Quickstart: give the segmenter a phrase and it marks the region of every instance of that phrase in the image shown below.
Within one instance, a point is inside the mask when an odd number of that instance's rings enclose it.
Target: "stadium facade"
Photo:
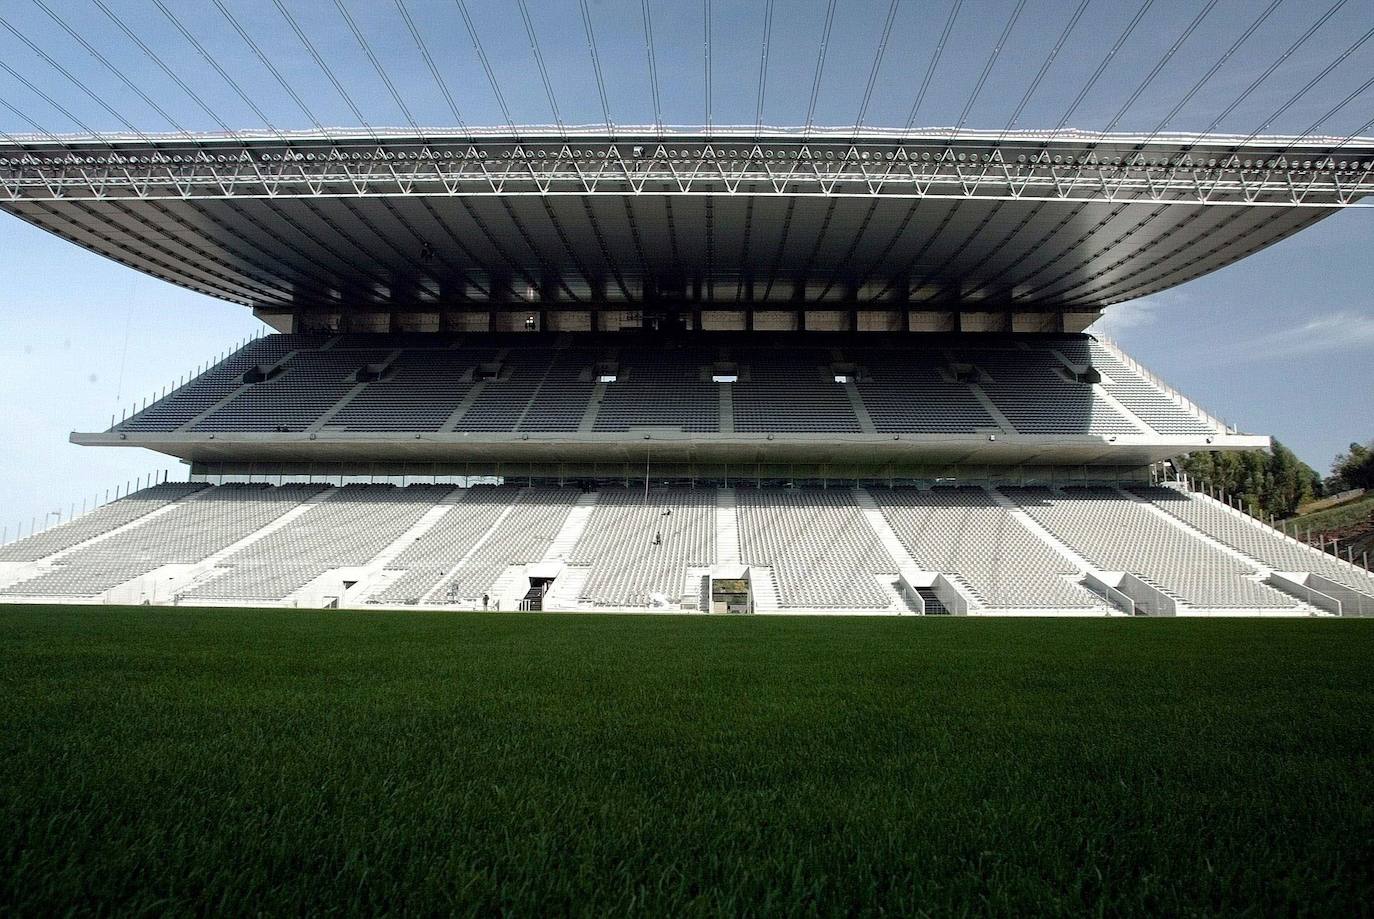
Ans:
[[[104,431],[73,433],[76,444],[149,448],[189,463],[191,483],[158,485],[0,550],[0,597],[49,600],[771,612],[1358,615],[1374,612],[1374,578],[1204,496],[1155,483],[1161,463],[1190,450],[1263,450],[1269,439],[1230,428],[1086,328],[1111,304],[1157,292],[1233,263],[1374,192],[1374,145],[1319,139],[950,132],[915,136],[870,132],[529,132],[27,140],[0,146],[0,208],[136,270],[248,307],[273,330]]]

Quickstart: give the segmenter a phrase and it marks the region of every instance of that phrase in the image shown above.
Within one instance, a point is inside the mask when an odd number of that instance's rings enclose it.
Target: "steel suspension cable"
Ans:
[[[814,121],[814,115],[819,93],[836,6],[836,0],[828,0],[816,67],[811,90],[803,136],[809,137]]]
[[[613,139],[615,135],[613,123],[611,117],[601,64],[596,44],[594,31],[587,0],[579,0],[583,23],[587,39],[599,96],[608,136]]]
[[[756,102],[755,135],[761,133],[765,96],[769,47],[771,39],[771,27],[774,4],[774,0],[766,0],[761,48],[761,54]]]
[[[225,81],[238,96],[262,122],[267,128],[280,137],[281,133],[256,103],[230,75],[220,66],[218,62],[170,11],[162,0],[152,0],[163,14],[202,57]]]
[[[1260,14],[1188,91],[1182,98],[1158,123],[1146,138],[1146,143],[1152,141],[1204,86],[1215,74],[1273,13],[1284,0],[1272,0]]]
[[[1110,133],[1124,116],[1129,109],[1145,91],[1177,52],[1215,7],[1220,0],[1208,0],[1188,26],[1169,48],[1118,110],[1101,133]]]
[[[296,21],[284,8],[279,0],[273,0],[302,42],[312,54],[314,58],[361,124],[374,140],[380,142],[379,135],[361,114],[357,105],[332,70],[320,57],[314,46],[304,34]],[[380,62],[372,52],[365,38],[357,33],[364,51],[372,59],[385,83],[391,83],[381,66]],[[412,113],[397,92],[394,97],[398,105],[411,123],[412,128],[419,134],[423,134],[415,123]],[[418,263],[408,254],[386,240],[404,258],[419,269],[423,273],[427,273],[436,278],[438,277],[433,270]],[[424,239],[421,235],[409,222],[399,215],[396,215],[400,223],[417,239]],[[341,8],[346,20],[351,20],[346,11]],[[369,222],[368,227],[376,234]],[[474,285],[480,289],[481,285]]]
[[[1371,27],[1350,45],[1339,55],[1305,83],[1293,96],[1271,114],[1259,128],[1246,137],[1242,143],[1247,143],[1256,138],[1294,105],[1316,85],[1374,36],[1374,27]],[[1374,84],[1374,80],[1370,80],[1349,96],[1334,109],[1329,112],[1316,122],[1305,132],[1289,143],[1295,143],[1306,137],[1325,119],[1344,106],[1367,87]]]
[[[1153,4],[1154,0],[1146,0],[1114,43],[1063,115],[1051,133],[1051,137],[1057,137],[1071,118],[1083,100],[1103,74],[1118,52],[1134,31]]]
[[[1374,85],[1374,76],[1372,76],[1355,89],[1350,92],[1339,102],[1310,124],[1304,132],[1291,140],[1280,155],[1286,158],[1296,145],[1315,132],[1318,127],[1357,98]],[[1341,149],[1374,126],[1373,117],[1342,139],[1332,149],[1332,153]],[[1360,40],[1338,59],[1337,63],[1366,41],[1374,31],[1363,36]],[[1333,68],[1329,67],[1323,72],[1323,76]]]
[[[332,133],[324,128],[319,119],[300,97],[224,5],[221,0],[213,0],[221,12],[277,80],[315,125],[320,134],[331,142],[338,142]],[[332,70],[319,56],[314,47],[297,22],[281,4],[277,3],[278,8],[303,44],[314,58],[364,128],[375,140],[380,141],[378,134],[362,115],[360,110]],[[364,52],[378,69],[379,76],[393,93],[393,97],[417,135],[423,135],[408,107],[395,89],[370,46],[344,7],[339,6],[339,11],[354,34]],[[418,239],[423,237],[405,219],[397,217],[401,224]],[[274,128],[274,132],[280,141],[289,146],[292,141]],[[414,264],[414,260],[392,244],[398,253]],[[433,271],[416,264],[420,270],[436,277]]]
[[[965,104],[958,121],[950,130],[946,143],[952,143],[959,132],[963,127],[972,108],[980,94],[1004,46],[1025,6],[1025,0],[1018,0],[1008,21],[996,42],[968,100]],[[894,286],[896,280],[890,279],[873,299],[883,296]],[[912,267],[925,251],[924,246],[912,261]],[[987,171],[990,162],[984,165],[983,176]]]
[[[1236,146],[1242,146],[1256,139],[1270,123],[1293,105],[1314,86],[1374,35],[1374,28],[1371,28],[1311,79],[1272,114],[1268,120],[1259,128],[1237,143]],[[1345,0],[1341,0],[1290,46],[1288,50],[1242,93],[1240,97],[1227,110],[1231,110],[1261,82],[1266,75],[1270,74],[1285,60],[1324,23],[1338,10]],[[1374,78],[1371,79],[1311,126],[1304,134],[1288,140],[1288,145],[1280,156],[1285,156],[1322,121],[1344,106],[1370,85],[1374,85]],[[1204,138],[1206,134],[1193,137],[1186,146],[1190,148]],[[1053,284],[1053,281],[1032,288],[1031,292],[1037,291]],[[1072,290],[1088,282],[1084,281],[1066,289]],[[1156,217],[1149,217],[1144,223],[1149,224]]]
[[[1137,27],[1152,4],[1153,0],[1147,0],[1136,13],[1098,66],[1093,74],[1066,111],[1052,134],[1057,134],[1061,132],[1073,113],[1081,103],[1083,99],[1100,78],[1112,60],[1129,37]],[[1008,124],[1008,128],[999,135],[999,142],[1004,138],[1028,101],[1035,89],[1048,71],[1050,65],[1067,38],[1069,33],[1082,15],[1086,2],[1080,6],[1071,19],[1065,31],[1061,35],[1049,59],[1045,62],[1032,85],[1027,90]],[[1157,73],[1177,49],[1183,39],[1188,36],[1200,20],[1199,16],[1189,28],[1184,35],[1165,56],[1163,61],[1156,65],[1153,73]],[[1240,41],[1249,36],[1272,10],[1272,6],[1276,6],[1279,0],[1274,0],[1270,10],[1261,16],[1259,20],[1250,27]],[[990,283],[994,276],[974,290],[980,289]],[[992,164],[988,163],[984,166],[983,175],[985,175]],[[1238,47],[1239,41],[1232,46],[1231,51]],[[1148,85],[1148,80],[1153,79],[1151,75],[1143,85]],[[1130,105],[1129,101],[1122,111]],[[1210,72],[1214,72],[1219,63]],[[1043,206],[1039,205],[1036,210]],[[884,291],[890,288],[891,284]],[[1196,93],[1196,88],[1192,91]]]
[[[122,20],[115,17],[111,20],[137,45],[175,82],[184,85],[161,57],[152,52],[147,46]],[[204,47],[189,34],[174,17],[169,17],[174,24],[190,42],[195,49],[242,95],[242,90],[228,76]],[[190,93],[193,99],[224,128],[225,134],[241,144],[245,142],[240,134],[227,126],[196,94]],[[142,97],[147,97],[140,89],[121,72],[106,61],[102,61],[127,85]],[[85,47],[89,44],[63,22],[56,20],[70,36],[76,39]],[[202,140],[195,137],[183,127],[181,131],[188,141],[203,149],[204,145]],[[289,146],[292,142],[264,118],[268,127],[281,141]],[[97,135],[112,151],[116,148],[107,139]],[[152,142],[139,131],[139,136],[147,142]],[[262,282],[254,281],[257,285],[262,286]],[[52,17],[51,11],[44,9]]]
[[[0,70],[3,70],[54,109],[60,113],[88,134],[99,138],[103,138],[100,132],[96,131],[68,109],[55,100],[52,96],[25,77],[13,68],[2,59],[0,59]]]
[[[423,139],[427,139],[411,111],[382,65],[364,34],[358,27],[342,0],[333,0],[336,7],[360,46],[413,131]]]
[[[1002,143],[1013,129],[1016,123],[1053,64],[1062,48],[1087,9],[1092,0],[1081,0],[1064,27],[1036,75],[1027,87],[1003,129],[999,133],[993,144],[995,148]],[[989,159],[985,164],[980,180],[984,179],[993,162]]]
[[[552,84],[550,80],[543,56],[540,50],[537,38],[529,12],[526,0],[516,0],[530,45],[560,137],[566,142],[568,135],[559,108]]]
[[[457,124],[471,143],[474,137],[464,120],[449,88],[441,73],[437,67],[420,32],[417,28],[403,0],[393,0],[407,27],[431,75],[441,92]]]
[[[1239,96],[1218,115],[1203,129],[1192,143],[1196,143],[1198,139],[1209,134],[1220,124],[1262,83],[1341,9],[1347,4],[1350,0],[1336,0],[1336,2],[1301,35],[1273,62],[1241,92]]]
[[[1052,66],[1070,35],[1084,14],[1091,0],[1081,0],[1046,59],[1023,94],[1011,116],[1006,127],[999,136],[999,142],[1005,138],[1015,126],[1025,108]],[[1277,3],[1282,0],[1273,0]]]
[[[946,19],[941,33],[938,39],[916,97],[910,110],[904,128],[904,134],[910,134],[953,28],[962,7],[963,0],[955,0]],[[899,236],[921,205],[923,199],[918,197],[913,201],[905,219],[889,242],[887,252],[895,245]],[[869,301],[875,301],[887,293],[896,283],[896,279],[890,279],[881,291],[871,297]],[[882,258],[886,259],[886,250]]]
[[[1038,75],[1036,80],[1028,90],[1027,94],[1023,96],[1022,103],[1018,106],[1017,113],[1013,115],[1012,122],[1013,124],[1023,107],[1041,78],[1043,78],[1047,71],[1052,60],[1067,37],[1069,32],[1077,22],[1077,18],[1082,14],[1086,6],[1086,2],[1080,6],[1075,15],[1071,20],[1065,32],[1061,34],[1060,39],[1051,53],[1050,59],[1043,65]],[[1278,4],[1282,0],[1273,0],[1268,11],[1259,18],[1246,32],[1241,39],[1234,43],[1223,59],[1235,50],[1244,39],[1250,35],[1267,16]],[[1005,268],[1002,272],[998,272],[973,289],[974,293],[986,287],[998,277],[1005,272]],[[1156,65],[1155,71],[1157,72],[1172,54],[1177,50],[1178,46],[1183,42],[1181,38],[1165,56],[1164,61]],[[984,168],[983,174],[985,177],[992,163],[987,163]],[[1034,213],[1038,213],[1044,207],[1043,203],[1036,206]],[[1195,20],[1194,25],[1185,32],[1184,38],[1188,35],[1199,20]],[[999,142],[1005,137],[1006,131],[998,137]],[[1214,66],[1209,72],[1214,72],[1220,64]],[[1123,113],[1130,103],[1128,102],[1121,110]],[[1194,87],[1192,92],[1196,92],[1198,87]],[[1120,113],[1118,113],[1118,118],[1120,117]],[[1166,118],[1173,116],[1166,116]]]
[[[106,101],[92,90],[69,70],[51,57],[16,28],[0,14],[0,25],[11,33],[53,69],[62,75],[113,118],[118,121],[131,133],[146,141],[148,137],[121,114],[113,109]],[[13,73],[7,65],[0,61],[0,66]]]
[[[904,133],[910,133],[930,85],[932,79],[963,3],[963,0],[955,0],[947,18],[931,59],[928,65],[916,98],[909,113],[904,129]]]
[[[331,135],[308,105],[304,102],[296,91],[224,4],[223,0],[211,0],[221,14],[249,48],[301,111],[309,119],[320,134],[332,140]],[[278,131],[278,138],[284,142],[285,138]]]
[[[1101,76],[1117,53],[1137,27],[1151,5],[1152,0],[1148,0],[1134,16],[1075,99],[1053,132],[1052,137],[1060,133],[1072,114]],[[1210,1],[1165,53],[1127,101],[1118,111],[1103,133],[1111,130],[1139,96],[1163,69],[1168,62],[1216,4],[1217,0]],[[974,291],[983,289],[1003,273],[1005,269],[981,283]],[[990,160],[984,167],[982,177],[986,175],[991,166]],[[1087,145],[1088,151],[1098,147],[1098,141]],[[1038,214],[1045,204],[1037,204],[1033,214]],[[1042,68],[1041,75],[1046,71],[1048,67]],[[1060,41],[1067,37],[1065,32]],[[1005,133],[999,137],[999,141],[1004,137]]]
[[[866,85],[865,90],[852,133],[857,136],[861,131],[869,107],[880,69],[890,37],[898,6],[899,0],[891,0],[880,37],[876,54]]]
[[[712,40],[711,17],[711,0],[703,0],[704,28],[704,74],[705,96],[705,133],[709,139],[712,129]]]
[[[333,71],[281,0],[273,0],[274,4],[321,71],[323,72],[364,130],[376,141],[380,140],[379,135],[363,115]]]
[[[135,34],[123,20],[111,11],[104,0],[92,0],[95,4],[115,26],[121,30],[151,60],[207,115],[218,125],[225,135],[241,141],[240,135],[226,124],[222,118],[189,86],[173,71],[159,55]]]
[[[494,72],[488,60],[464,0],[454,0],[463,20],[470,39],[502,113],[513,136],[519,141],[520,133],[512,118]]]
[[[968,117],[982,90],[1008,38],[1025,6],[1026,0],[1018,0],[1010,18],[996,42],[992,51],[980,74],[973,90],[949,136],[950,142],[966,124]]]
[[[152,256],[150,260],[164,269],[179,275],[195,289],[205,291],[214,287],[215,283],[226,284],[240,296],[248,294],[273,298],[286,289],[273,280],[263,281],[251,273],[232,269],[237,278],[212,268],[200,268],[201,273],[217,279],[211,282],[204,281],[191,272],[181,271],[161,260],[161,256]],[[79,125],[93,139],[103,145],[113,155],[119,153],[115,140],[80,121],[44,91],[38,89],[0,60],[0,68],[14,75],[49,104]],[[0,98],[0,104],[25,122],[55,145],[66,148],[66,142],[48,128],[44,127],[5,100]],[[114,117],[127,125],[129,120],[63,68],[57,67],[67,79],[85,91]],[[123,231],[144,242],[152,241],[155,248],[165,255],[169,250],[156,241],[142,239],[141,233],[116,222]],[[6,132],[0,130],[0,137],[23,148],[29,146]],[[142,226],[144,232],[152,228],[148,221],[130,212],[129,217]],[[150,145],[154,142],[135,127],[131,132]],[[130,247],[117,241],[111,241],[114,247],[132,255]],[[198,245],[181,243],[194,251],[201,251]],[[75,225],[80,226],[80,220],[66,219]],[[157,228],[166,235],[171,236],[167,231]]]
[[[1032,80],[1027,87],[1004,127],[994,142],[994,147],[1001,144],[1013,129],[1030,100],[1046,76],[1076,26],[1092,0],[1081,0],[1057,38],[1055,43]],[[985,178],[992,164],[991,157],[984,165],[980,180]]]
[[[993,144],[994,149],[999,147],[1013,129],[1019,118],[1050,69],[1076,26],[1084,14],[1091,0],[1081,0],[1060,33],[1055,43],[1033,79],[1027,87],[1004,127]],[[988,155],[979,178],[979,184],[985,179],[994,162],[994,156]],[[885,288],[881,293],[887,293]]]
[[[1374,117],[1372,117],[1344,139],[1332,149],[1332,153],[1339,151],[1354,140],[1362,136],[1374,126]],[[1374,159],[1365,159],[1363,171],[1357,181],[1357,185],[1362,184],[1374,176]],[[1359,169],[1359,159],[1351,167]]]
[[[0,23],[51,66],[141,140],[151,145],[153,141],[103,98],[68,70],[35,45],[1,16]],[[95,139],[103,143],[112,154],[118,150],[112,139],[82,123],[40,90],[39,95],[52,106],[67,115],[80,125]],[[0,100],[1,104],[40,133],[61,146],[62,141],[49,130],[38,124],[22,112],[4,100]],[[270,292],[270,286],[249,277],[249,283],[234,282],[238,287]],[[136,89],[121,73],[102,57],[102,63],[109,67],[127,84]],[[53,18],[73,38],[81,38],[59,19]],[[6,140],[20,145],[17,139],[5,132],[0,132]],[[20,81],[32,89],[37,89],[21,76]],[[9,67],[0,60],[0,66],[9,71]],[[51,11],[45,8],[45,12],[52,16]]]
[[[1110,134],[1132,106],[1159,74],[1182,46],[1215,7],[1220,0],[1209,0],[1179,36],[1170,46],[1152,68],[1099,134]],[[1084,146],[1087,151],[1095,151],[1100,145],[1100,140],[1096,140]]]
[[[1374,77],[1364,83],[1358,90],[1351,93],[1338,105],[1329,110],[1325,116],[1308,129],[1308,134],[1320,123],[1350,102],[1353,98],[1374,85]],[[1339,149],[1362,136],[1374,126],[1374,117],[1372,117],[1358,128],[1344,137],[1334,149]]]
[[[207,50],[187,31],[175,17],[170,14],[170,12],[163,8],[164,14],[168,16],[169,20],[175,25],[196,49],[212,66],[231,86],[237,92],[242,96],[244,96],[242,89],[224,70]],[[265,285],[250,275],[245,277],[246,283],[242,281],[231,282],[238,286],[245,286],[249,289],[259,288],[265,291],[269,290],[270,285]],[[199,102],[208,113],[225,127],[225,133],[242,143],[243,141],[242,137],[236,132],[224,125],[223,120],[218,118],[212,110],[202,102]],[[149,51],[144,43],[125,26],[122,22],[115,18],[116,24],[121,26],[128,36],[137,44],[147,52]],[[158,65],[175,81],[179,80],[176,76],[165,63],[162,59],[154,54],[149,53],[149,56],[153,58]],[[267,127],[284,143],[291,146],[291,140],[283,135],[282,132],[273,126],[269,120],[264,117],[264,121],[267,122]],[[113,144],[97,132],[92,131],[87,127],[88,132],[102,141],[112,150],[114,150]],[[228,17],[233,25],[238,28],[247,42],[260,54],[260,49],[256,49],[251,40],[233,20],[231,16]],[[195,143],[199,146],[201,141],[189,136],[189,132],[186,132],[183,128],[183,133],[188,134],[188,139]],[[121,74],[116,74],[123,78],[124,82],[136,90],[136,87]],[[304,112],[315,120],[313,115],[306,106],[302,106]],[[290,91],[290,86],[283,81],[284,88]],[[78,38],[68,27],[67,32]],[[156,0],[155,1],[160,8],[162,8],[162,4]],[[140,136],[147,140],[146,136],[140,133]],[[264,57],[264,62],[270,64]],[[275,74],[280,80],[280,74]],[[15,112],[22,117],[22,113]],[[51,137],[51,133],[44,131]],[[247,101],[251,104],[251,100],[245,99]],[[30,121],[26,117],[25,121]],[[228,14],[226,9],[225,13]],[[256,106],[254,108],[256,112]],[[54,140],[58,140],[56,137]]]
[[[52,137],[50,133],[30,117],[1,96],[0,105],[29,126],[34,134],[42,134]],[[21,149],[26,149],[30,144],[0,128],[0,138]]]
[[[641,0],[641,10],[646,43],[647,56],[657,135],[661,139],[663,135],[663,126],[658,81],[650,5],[650,0]]]
[[[122,83],[169,124],[184,136],[189,136],[190,132],[151,98],[148,94],[130,80],[125,73],[112,63],[64,20],[54,12],[44,0],[32,0],[47,16]]]

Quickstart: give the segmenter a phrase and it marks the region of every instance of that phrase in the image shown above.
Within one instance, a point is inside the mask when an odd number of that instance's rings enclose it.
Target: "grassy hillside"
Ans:
[[[489,912],[606,914],[931,912],[1168,914],[1210,912],[1359,914],[1374,892],[1374,621],[772,619],[0,607],[0,912]]]
[[[1374,518],[1374,495],[1367,495],[1353,501],[1336,507],[1298,516],[1286,521],[1290,528],[1295,526],[1302,530],[1310,527],[1314,533],[1349,527]]]

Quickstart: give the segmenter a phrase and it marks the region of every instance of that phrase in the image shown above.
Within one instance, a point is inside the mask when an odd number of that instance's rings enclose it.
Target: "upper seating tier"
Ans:
[[[608,334],[566,335],[398,335],[273,335],[258,340],[112,429],[126,434],[294,433],[365,434],[636,434],[641,429],[662,429],[694,435],[1037,435],[1042,437],[1199,436],[1217,433],[1217,426],[1185,409],[1173,395],[1132,369],[1112,350],[1083,335],[896,337],[856,334],[813,345],[813,339],[705,333],[652,340]]]

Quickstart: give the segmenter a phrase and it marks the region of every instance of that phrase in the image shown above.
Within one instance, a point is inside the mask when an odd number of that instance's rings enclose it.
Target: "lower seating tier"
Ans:
[[[1299,544],[1208,499],[1165,488],[828,487],[558,485],[201,485],[157,485],[43,533],[0,547],[0,599],[86,602],[410,606],[592,610],[704,609],[710,603],[709,578],[748,579],[755,612],[912,613],[935,595],[949,608],[974,613],[1108,613],[1132,607],[1113,591],[1127,575],[1183,612],[1315,614],[1290,575],[1318,575],[1374,602],[1374,577],[1361,569]]]

